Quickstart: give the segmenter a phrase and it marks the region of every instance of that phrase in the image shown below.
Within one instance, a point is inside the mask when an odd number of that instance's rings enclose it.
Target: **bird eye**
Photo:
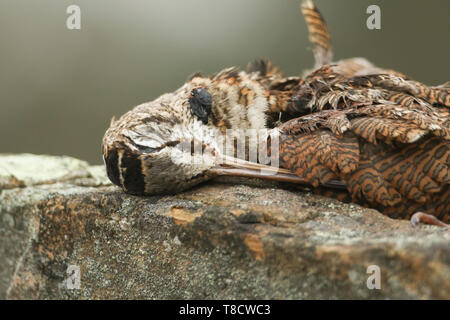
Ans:
[[[197,88],[192,90],[191,95],[189,99],[189,103],[191,108],[191,113],[195,115],[206,125],[208,121],[208,117],[211,112],[212,101],[212,97],[208,91],[204,88]]]

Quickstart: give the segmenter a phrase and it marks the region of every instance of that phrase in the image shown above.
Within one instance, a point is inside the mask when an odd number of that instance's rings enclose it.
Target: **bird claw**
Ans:
[[[446,228],[449,229],[450,225],[444,223],[435,217],[435,216],[421,212],[417,212],[411,216],[410,222],[413,227],[415,227],[420,223],[428,224]]]

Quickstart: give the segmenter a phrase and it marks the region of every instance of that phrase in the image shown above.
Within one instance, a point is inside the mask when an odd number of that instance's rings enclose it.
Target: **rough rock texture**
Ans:
[[[153,197],[138,197],[125,194],[108,182],[102,166],[90,166],[85,162],[73,158],[29,155],[1,155],[0,161],[0,298],[21,299],[111,299],[172,299],[241,298],[246,299],[365,298],[450,298],[450,233],[441,228],[429,226],[411,227],[408,221],[392,220],[372,210],[280,186],[261,184],[249,181],[247,185],[221,182],[209,182],[192,190],[175,196]],[[81,289],[66,289],[67,268],[71,265],[79,266],[81,273]],[[368,289],[366,283],[369,276],[366,271],[369,265],[379,265],[381,273],[381,289]]]

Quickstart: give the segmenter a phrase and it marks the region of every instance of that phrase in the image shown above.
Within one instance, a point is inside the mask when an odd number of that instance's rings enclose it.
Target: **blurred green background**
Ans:
[[[299,74],[303,69],[311,67],[313,62],[305,24],[299,9],[299,0],[229,0],[225,1],[203,0],[130,0],[126,1],[90,0],[65,1],[61,0],[0,0],[0,152],[29,152],[43,154],[70,155],[98,164],[102,162],[100,147],[102,137],[113,115],[119,116],[134,106],[177,88],[184,82],[188,75],[196,71],[211,73],[232,65],[244,67],[251,59],[269,57],[289,75]],[[380,66],[399,70],[422,82],[433,85],[449,81],[450,17],[450,1],[374,0],[316,0],[327,21],[332,37],[336,59],[358,56],[363,56]],[[66,25],[66,9],[71,3],[81,6],[81,30],[67,30]],[[366,25],[366,9],[371,3],[381,6],[381,30],[367,30]]]

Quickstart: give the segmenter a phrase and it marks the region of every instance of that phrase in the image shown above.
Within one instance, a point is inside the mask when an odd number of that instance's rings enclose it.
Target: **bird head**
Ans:
[[[259,130],[263,126],[260,120],[264,111],[259,105],[265,106],[262,100],[251,108],[241,105],[234,100],[233,88],[223,84],[218,85],[209,78],[197,76],[172,93],[165,94],[153,101],[139,105],[125,114],[117,121],[113,120],[103,139],[103,155],[109,179],[115,184],[122,187],[125,192],[136,194],[173,194],[187,189],[199,183],[218,175],[226,175],[269,178],[272,171],[279,175],[283,169],[274,168],[257,162],[257,158],[249,161],[249,149],[246,144],[254,142],[258,135],[255,131],[248,135],[241,129],[251,129],[255,127],[254,123],[261,123]],[[237,145],[244,146],[243,156],[237,159]],[[291,174],[291,179],[297,179]]]
[[[211,113],[213,98],[206,88],[208,83],[201,83],[197,81],[187,83],[173,93],[165,94],[153,101],[139,105],[125,114],[117,121],[113,120],[103,139],[103,155],[109,178],[115,184],[120,186],[127,192],[137,194],[155,194],[176,193],[209,178],[208,170],[216,164],[217,136],[218,132],[208,119]]]

